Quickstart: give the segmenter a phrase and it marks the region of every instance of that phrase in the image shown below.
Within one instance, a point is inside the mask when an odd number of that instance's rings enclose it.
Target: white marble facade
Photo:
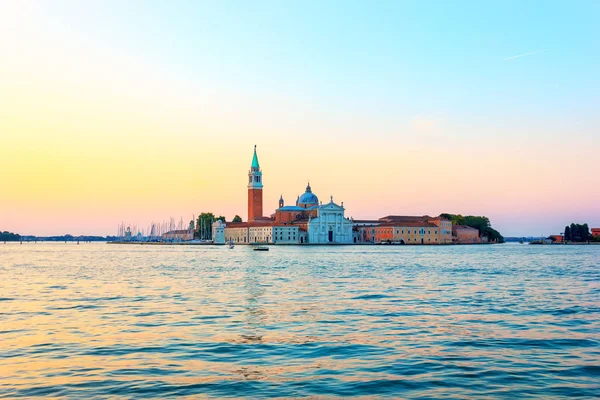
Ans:
[[[318,209],[318,216],[309,220],[307,228],[308,232],[308,243],[313,244],[348,244],[353,243],[352,227],[353,225],[351,220],[345,218],[344,214],[345,210],[343,205],[338,205],[333,202],[333,197],[328,204],[320,205]]]

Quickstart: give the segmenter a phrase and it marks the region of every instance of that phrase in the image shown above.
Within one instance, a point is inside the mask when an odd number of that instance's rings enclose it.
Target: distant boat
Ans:
[[[269,251],[269,248],[265,246],[259,246],[252,249],[255,251]]]
[[[234,244],[232,240],[230,240],[228,244],[229,248],[229,249],[233,249],[234,248]]]

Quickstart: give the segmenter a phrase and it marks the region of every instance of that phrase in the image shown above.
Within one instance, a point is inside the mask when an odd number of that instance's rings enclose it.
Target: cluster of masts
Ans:
[[[161,241],[166,233],[174,231],[182,231],[187,230],[193,237],[194,227],[194,219],[189,224],[185,223],[182,217],[176,222],[175,218],[171,217],[168,221],[158,222],[151,222],[149,226],[141,228],[136,224],[122,222],[118,225],[117,232],[117,237],[124,241],[130,241],[134,240],[143,241]]]

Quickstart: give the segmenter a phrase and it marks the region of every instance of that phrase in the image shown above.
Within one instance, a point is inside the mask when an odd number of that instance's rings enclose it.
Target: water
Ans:
[[[0,397],[65,396],[80,398],[119,396],[140,398],[173,396],[240,397],[346,396],[435,398],[510,397],[600,397],[600,246],[539,246],[517,245],[430,247],[395,246],[301,247],[272,247],[270,252],[254,252],[247,247],[132,246],[99,244],[32,244],[0,244]]]

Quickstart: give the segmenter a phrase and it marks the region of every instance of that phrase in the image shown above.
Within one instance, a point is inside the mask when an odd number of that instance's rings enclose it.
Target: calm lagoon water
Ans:
[[[541,246],[515,245],[434,247],[391,246],[305,247],[272,247],[270,252],[254,252],[248,247],[133,246],[100,244],[16,244],[0,244],[0,397],[65,396],[79,398],[124,396],[129,398],[178,396],[239,397],[351,396],[421,398],[523,398],[600,397],[600,246]]]

